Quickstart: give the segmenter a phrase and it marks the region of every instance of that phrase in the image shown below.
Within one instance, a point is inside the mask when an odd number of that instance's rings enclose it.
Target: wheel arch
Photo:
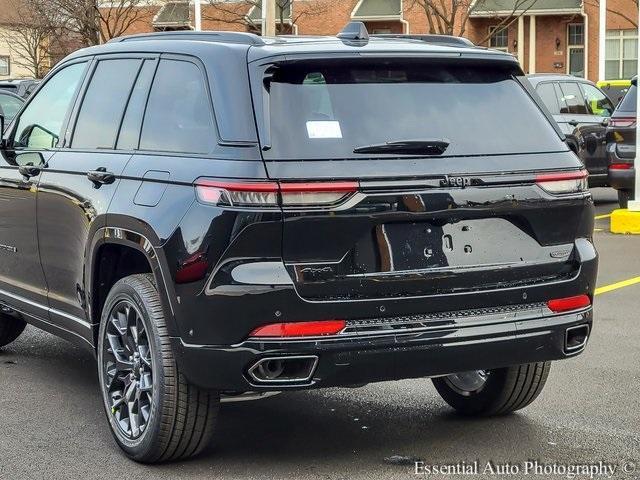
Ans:
[[[96,231],[86,256],[84,279],[86,284],[87,300],[86,305],[87,315],[94,327],[94,345],[101,317],[101,310],[109,290],[116,281],[129,275],[140,273],[151,273],[161,298],[165,317],[170,336],[176,335],[177,329],[174,316],[175,306],[175,292],[170,281],[168,266],[158,238],[152,230],[142,232],[122,227],[102,227]],[[103,263],[112,263],[107,266]]]

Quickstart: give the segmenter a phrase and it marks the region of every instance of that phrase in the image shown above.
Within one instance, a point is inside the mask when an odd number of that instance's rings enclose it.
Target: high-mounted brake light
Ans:
[[[339,204],[358,190],[358,182],[352,181],[320,182],[229,182],[205,179],[199,179],[195,185],[198,198],[201,202],[219,205],[242,207],[277,207],[280,201],[284,208],[308,208],[332,206]]]
[[[591,301],[588,295],[581,295],[557,299],[547,301],[548,308],[555,313],[560,313],[575,310],[582,309],[587,307],[591,305]]]
[[[250,337],[270,337],[287,338],[300,337],[319,336],[334,335],[340,333],[345,327],[347,323],[343,320],[325,320],[323,321],[297,322],[293,323],[276,323],[270,324],[257,328],[251,332]]]
[[[615,118],[611,118],[609,122],[609,127],[631,127],[635,126],[636,121],[636,117],[619,117]]]
[[[546,191],[553,194],[581,192],[587,190],[587,181],[588,173],[585,169],[580,171],[540,174],[536,176],[536,184]]]

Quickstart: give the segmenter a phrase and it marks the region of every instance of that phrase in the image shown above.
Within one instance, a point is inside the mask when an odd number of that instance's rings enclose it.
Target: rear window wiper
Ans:
[[[353,151],[355,153],[365,154],[388,153],[400,153],[418,155],[442,155],[447,149],[450,144],[449,140],[445,139],[425,139],[421,140],[405,140],[391,141],[383,143],[356,147]]]

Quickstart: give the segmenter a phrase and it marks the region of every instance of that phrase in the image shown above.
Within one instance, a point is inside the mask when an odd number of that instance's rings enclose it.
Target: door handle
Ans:
[[[578,126],[579,122],[576,120],[571,120],[567,123],[570,125],[574,127]]]
[[[93,171],[89,171],[87,174],[87,178],[92,182],[97,189],[100,185],[107,184],[112,184],[115,180],[115,176],[113,173],[106,171],[106,167],[101,167]]]
[[[20,174],[24,176],[26,178],[30,178],[38,175],[41,173],[41,169],[42,168],[31,165],[20,165],[18,168]]]

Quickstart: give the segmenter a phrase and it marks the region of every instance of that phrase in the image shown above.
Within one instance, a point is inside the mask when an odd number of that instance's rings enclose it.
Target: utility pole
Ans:
[[[276,0],[262,0],[262,5],[261,9],[262,15],[262,36],[272,37],[276,35]]]
[[[195,26],[195,30],[197,31],[201,31],[202,29],[201,16],[201,0],[194,0],[194,8]]]
[[[606,29],[607,7],[607,0],[599,0],[599,35],[598,64],[598,76],[597,80],[605,80],[605,63],[606,41]],[[588,62],[588,59],[584,60]]]

